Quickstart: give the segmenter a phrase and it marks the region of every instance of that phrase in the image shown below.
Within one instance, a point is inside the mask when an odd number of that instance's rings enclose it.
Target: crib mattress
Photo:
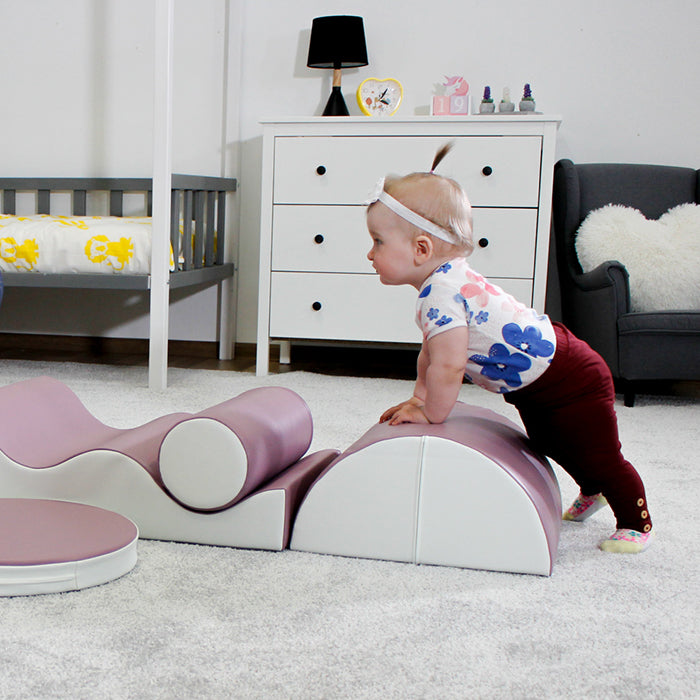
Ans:
[[[0,215],[0,272],[108,274],[149,274],[151,266],[152,219],[148,217],[64,216],[39,214],[28,216]],[[174,262],[171,250],[170,270],[174,270]]]

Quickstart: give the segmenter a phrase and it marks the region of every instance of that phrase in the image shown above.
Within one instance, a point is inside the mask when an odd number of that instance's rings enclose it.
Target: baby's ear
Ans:
[[[428,260],[432,255],[434,251],[433,241],[428,235],[419,235],[414,242],[414,253],[417,263],[422,263]]]

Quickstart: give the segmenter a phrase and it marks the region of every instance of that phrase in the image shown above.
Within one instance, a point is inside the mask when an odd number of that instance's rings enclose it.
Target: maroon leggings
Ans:
[[[612,377],[608,366],[599,355],[562,325],[554,323],[557,345],[554,358],[546,372],[530,385],[504,395],[505,400],[517,408],[534,447],[560,464],[576,481],[584,495],[604,494],[616,516],[618,528],[628,528],[643,532],[649,532],[652,526],[642,481],[636,470],[622,455],[614,406],[615,395]]]

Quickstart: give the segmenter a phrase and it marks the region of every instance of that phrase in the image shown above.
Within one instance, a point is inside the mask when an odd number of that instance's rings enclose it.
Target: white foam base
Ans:
[[[0,596],[20,596],[66,592],[103,584],[114,580],[124,575],[133,569],[137,561],[137,545],[138,535],[129,544],[116,551],[87,559],[67,562],[36,565],[16,566],[0,566]]]

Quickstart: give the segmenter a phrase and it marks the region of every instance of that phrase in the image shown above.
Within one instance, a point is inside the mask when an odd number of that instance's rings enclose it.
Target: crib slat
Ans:
[[[204,229],[204,191],[196,190],[194,193],[194,209],[195,229],[194,258],[193,262],[195,269],[203,267],[204,243],[205,232]]]
[[[183,207],[183,223],[182,246],[184,259],[183,270],[190,270],[192,267],[192,201],[193,195],[192,190],[184,190],[183,195],[184,200]]]
[[[50,214],[50,190],[46,189],[39,189],[37,192],[37,213],[46,215]]]
[[[16,190],[12,189],[5,189],[3,192],[3,214],[14,215],[16,214]]]
[[[224,263],[225,247],[224,243],[225,239],[225,219],[226,197],[226,192],[220,190],[218,193],[217,220],[217,238],[216,261],[217,266]]]
[[[205,267],[211,267],[214,263],[215,239],[215,209],[216,201],[215,197],[216,193],[212,191],[207,191],[206,223],[205,259]]]
[[[180,206],[181,192],[174,189],[171,193],[171,210],[170,233],[170,238],[175,267],[175,270],[179,270],[180,243],[179,224],[180,216]]]
[[[87,194],[86,190],[73,190],[73,204],[72,209],[73,215],[78,216],[86,216],[86,210]]]
[[[124,190],[110,190],[110,216],[123,217],[123,196]]]

